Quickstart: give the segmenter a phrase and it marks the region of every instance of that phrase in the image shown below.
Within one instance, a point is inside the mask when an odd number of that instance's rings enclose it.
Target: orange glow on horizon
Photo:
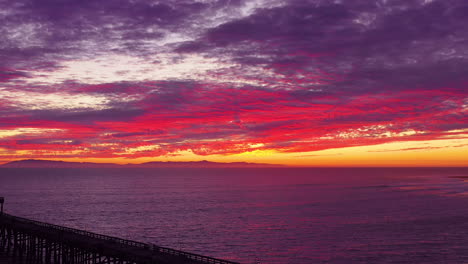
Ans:
[[[58,160],[72,162],[92,162],[97,163],[136,164],[153,161],[172,161],[176,162],[208,160],[214,162],[244,162],[274,164],[278,164],[290,166],[311,167],[463,167],[468,166],[468,139],[463,138],[461,139],[446,139],[426,141],[397,142],[366,146],[362,146],[339,148],[317,151],[286,153],[273,150],[258,150],[231,155],[197,155],[190,151],[183,151],[170,156],[156,157],[144,157],[131,159],[122,157],[120,158],[43,158],[47,160]],[[27,159],[27,153],[22,153],[23,157],[19,157],[15,160]],[[5,163],[14,160],[2,160]]]

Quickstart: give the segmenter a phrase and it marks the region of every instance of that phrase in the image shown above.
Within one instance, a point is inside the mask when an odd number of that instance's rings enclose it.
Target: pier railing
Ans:
[[[114,245],[119,245],[129,247],[135,247],[148,250],[154,253],[165,253],[174,256],[183,257],[187,259],[196,261],[200,263],[221,264],[239,264],[238,262],[234,262],[210,257],[197,254],[155,245],[151,244],[134,241],[111,236],[99,234],[87,231],[67,227],[51,224],[3,213],[4,214],[0,214],[0,220],[7,220],[13,223],[16,222],[38,226],[52,230],[61,231],[79,235],[112,243]]]

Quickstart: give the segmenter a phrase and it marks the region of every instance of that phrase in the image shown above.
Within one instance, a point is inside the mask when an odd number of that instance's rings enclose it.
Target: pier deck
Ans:
[[[6,263],[1,258],[6,256],[18,263],[70,264],[96,264],[100,263],[115,264],[199,264],[209,263],[218,264],[238,264],[234,262],[218,259],[159,246],[89,232],[36,221],[3,213],[0,217],[0,263]]]

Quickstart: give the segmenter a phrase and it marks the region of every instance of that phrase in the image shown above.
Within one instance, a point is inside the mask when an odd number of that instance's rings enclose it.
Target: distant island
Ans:
[[[228,163],[212,162],[204,160],[202,161],[176,162],[165,162],[161,161],[149,162],[138,164],[125,164],[103,163],[79,162],[54,161],[50,160],[45,160],[28,159],[22,160],[14,161],[0,165],[0,168],[241,168],[270,167],[284,167],[286,166],[280,165],[258,163],[236,162]]]

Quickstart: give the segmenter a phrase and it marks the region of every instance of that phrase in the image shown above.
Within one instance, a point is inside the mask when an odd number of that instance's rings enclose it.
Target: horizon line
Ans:
[[[56,160],[44,159],[20,159],[4,162],[0,162],[0,167],[7,164],[14,162],[29,161],[42,161],[71,163],[80,164],[84,163],[102,165],[108,164],[118,166],[137,165],[141,165],[154,162],[169,163],[178,164],[176,163],[205,162],[230,165],[228,164],[237,164],[242,163],[246,164],[255,165],[276,166],[286,168],[468,168],[468,165],[400,165],[390,165],[386,164],[378,165],[364,165],[360,164],[354,165],[293,165],[289,164],[269,163],[260,163],[243,161],[227,162],[221,162],[206,160],[207,159],[201,160],[177,161],[164,161],[158,160],[139,163],[121,163],[105,162],[73,161]]]

